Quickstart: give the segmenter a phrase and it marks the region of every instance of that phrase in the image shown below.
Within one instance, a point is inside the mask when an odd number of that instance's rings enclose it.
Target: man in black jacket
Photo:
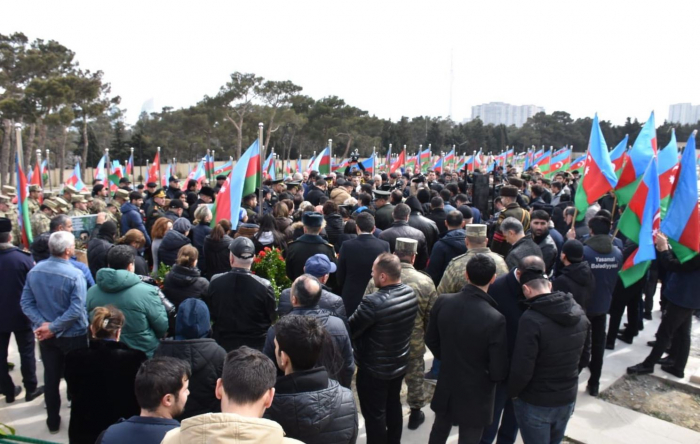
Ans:
[[[328,333],[321,322],[316,317],[291,315],[283,317],[274,327],[275,332],[273,350],[274,360],[285,375],[277,378],[275,386],[275,397],[265,416],[280,424],[288,437],[300,440],[307,444],[354,443],[358,433],[358,416],[353,393],[349,388],[343,387],[334,380],[329,378],[329,372],[325,367],[316,365],[323,352],[323,343]]]
[[[596,286],[595,278],[588,263],[584,259],[584,249],[583,244],[574,239],[570,239],[565,243],[560,257],[564,267],[561,271],[561,275],[554,280],[552,286],[553,291],[559,291],[571,294],[576,302],[585,310],[589,301],[593,296]]]
[[[546,210],[533,210],[531,214],[530,230],[530,234],[534,243],[538,245],[541,251],[546,267],[546,273],[550,275],[556,261],[558,252],[556,244],[549,232],[549,225],[550,217]]]
[[[308,258],[316,254],[325,254],[331,262],[336,263],[336,257],[334,247],[323,239],[319,234],[321,232],[324,219],[320,213],[312,212],[307,212],[302,215],[304,234],[288,245],[286,253],[286,272],[291,281],[304,274],[304,267]]]
[[[232,271],[213,276],[209,286],[207,300],[213,324],[213,338],[228,352],[243,345],[262,350],[267,332],[275,317],[275,296],[270,282],[251,273],[250,269],[252,265],[255,249],[253,242],[244,236],[233,240],[229,246]]]
[[[542,258],[542,252],[538,245],[532,240],[530,236],[525,234],[522,223],[517,219],[513,217],[507,217],[501,224],[500,228],[506,241],[512,246],[509,252],[505,258],[506,263],[509,269],[516,267],[521,259],[528,256],[534,255]]]
[[[408,220],[408,225],[419,230],[424,234],[426,243],[428,258],[432,250],[433,246],[439,237],[439,231],[436,223],[423,215],[423,208],[416,196],[411,196],[406,200],[406,204],[411,210]],[[415,268],[424,269],[418,267]]]
[[[570,295],[560,292],[551,293],[551,284],[540,267],[528,267],[520,271],[520,283],[529,308],[521,317],[512,360],[508,384],[510,397],[515,398],[514,407],[524,444],[535,444],[559,442],[563,439],[567,423],[573,412],[578,389],[578,377],[580,370],[586,366],[590,358],[590,324],[583,310]],[[533,422],[541,425],[533,427]]]
[[[392,226],[379,235],[379,239],[389,242],[391,252],[393,252],[395,248],[396,239],[400,237],[407,237],[418,241],[418,252],[416,261],[414,267],[419,270],[423,270],[427,264],[429,256],[426,238],[422,231],[409,225],[408,220],[411,214],[411,208],[405,204],[399,204],[394,208],[393,213],[394,222]]]
[[[292,286],[290,294],[292,308],[286,315],[310,316],[317,319],[330,335],[335,346],[332,354],[330,350],[325,350],[318,364],[325,367],[331,378],[336,380],[345,387],[350,387],[355,368],[352,345],[345,321],[328,310],[321,307],[320,302],[322,298],[322,285],[318,280],[309,274],[305,274],[296,279]],[[263,353],[273,360],[275,359],[275,346],[274,342],[275,334],[275,326],[271,326],[268,330]]]
[[[327,182],[320,177],[315,183],[315,185],[311,187],[306,197],[306,198],[312,205],[316,206],[320,205],[320,201],[321,197],[326,196],[325,191],[327,187]]]
[[[349,320],[351,334],[355,344],[355,357],[358,367],[356,381],[359,400],[366,427],[368,443],[400,443],[403,423],[400,395],[402,382],[408,365],[409,345],[418,307],[416,296],[410,287],[401,283],[401,265],[398,257],[388,253],[383,253],[375,260],[372,271],[372,276],[378,291],[365,296],[355,312]]]
[[[342,290],[341,295],[345,305],[345,311],[348,315],[352,314],[360,303],[366,287],[371,277],[372,266],[376,257],[382,253],[390,251],[390,246],[387,241],[376,238],[373,234],[375,227],[375,219],[371,214],[364,212],[357,216],[356,222],[357,238],[343,242],[339,253],[338,262],[337,281],[339,286]]]
[[[431,199],[430,204],[430,213],[426,217],[431,220],[436,224],[440,236],[447,232],[447,227],[445,223],[447,216],[444,208],[445,204],[444,200],[441,197],[437,196]]]
[[[426,337],[426,344],[436,358],[442,361],[439,377],[431,405],[436,415],[428,444],[445,444],[453,424],[459,425],[459,443],[479,443],[484,428],[493,422],[494,405],[496,384],[506,379],[508,372],[506,325],[505,317],[495,309],[496,303],[486,292],[495,279],[496,264],[488,255],[476,254],[468,263],[466,269],[467,284],[460,293],[440,295],[433,307]]]

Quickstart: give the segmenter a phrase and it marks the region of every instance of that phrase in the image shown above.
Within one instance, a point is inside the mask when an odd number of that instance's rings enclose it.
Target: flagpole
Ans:
[[[211,159],[210,178],[209,180],[210,184],[215,180],[215,176],[214,173],[216,168],[215,167],[215,150],[212,149]]]
[[[111,163],[109,157],[109,148],[105,148],[105,163],[107,171],[106,174],[107,184],[106,186],[108,190],[108,196],[110,197],[112,196],[110,182],[111,167]]]
[[[429,158],[428,169],[429,171],[432,167],[432,153],[431,144],[428,144]]]
[[[406,172],[407,156],[406,150],[406,146],[404,143],[403,148],[403,171]]]
[[[36,151],[37,163],[39,171],[39,178],[40,186],[43,191],[44,186],[42,174],[41,161],[41,156],[42,154],[40,149],[37,149]]]
[[[332,139],[328,139],[329,155],[329,160],[330,164],[329,167],[329,174],[333,172],[332,165],[332,158],[333,160],[332,153]]]
[[[453,156],[453,174],[455,169],[456,171],[457,155],[456,150],[456,146],[454,143],[452,148]]]
[[[159,161],[157,167],[156,176],[157,182],[157,186],[162,187],[161,173],[160,168],[160,153],[161,149],[158,145],[157,149],[158,159]]]
[[[264,126],[262,122],[259,122],[258,140],[259,148],[259,166],[260,176],[258,198],[258,217],[262,219],[263,211],[263,199],[262,178],[263,160],[265,157],[265,148],[262,143],[263,143],[263,128]]]
[[[52,186],[51,185],[51,180],[50,161],[50,150],[46,148],[47,173],[48,179],[49,190],[51,190]]]
[[[132,182],[136,183],[137,182],[135,179],[135,171],[133,157],[134,152],[134,148],[132,147],[130,147],[130,151],[131,155],[130,154],[131,166],[131,178]],[[128,166],[128,161],[127,164]]]

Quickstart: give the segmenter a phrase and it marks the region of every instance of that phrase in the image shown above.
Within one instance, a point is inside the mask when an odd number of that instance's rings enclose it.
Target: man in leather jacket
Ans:
[[[429,257],[428,249],[425,236],[419,229],[409,226],[408,220],[411,213],[410,207],[405,204],[399,204],[394,209],[392,213],[394,220],[394,224],[379,235],[380,239],[389,242],[391,252],[395,251],[396,239],[400,237],[404,237],[414,239],[418,241],[417,258],[415,262],[415,269],[422,270],[426,267]]]
[[[401,265],[398,257],[388,253],[382,253],[374,262],[372,272],[374,283],[379,290],[374,293],[366,295],[349,320],[351,335],[355,343],[355,357],[358,367],[356,382],[361,409],[365,422],[368,442],[400,442],[403,423],[400,393],[402,382],[408,366],[409,346],[418,306],[415,294],[411,287],[401,283]]]

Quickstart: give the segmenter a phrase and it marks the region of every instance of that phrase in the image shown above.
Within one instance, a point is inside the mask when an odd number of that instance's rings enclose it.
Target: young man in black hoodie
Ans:
[[[583,310],[569,294],[551,291],[551,284],[543,273],[541,267],[528,267],[520,272],[520,283],[529,308],[521,317],[511,364],[509,382],[509,394],[512,398],[522,438],[525,444],[559,443],[563,439],[568,420],[573,414],[578,388],[578,377],[580,370],[586,366],[590,358],[590,324]]]
[[[553,290],[571,294],[576,302],[585,310],[590,299],[595,291],[595,278],[588,263],[584,259],[584,249],[583,244],[574,239],[570,239],[564,244],[560,258],[565,267],[561,271],[561,275],[554,280],[552,286]]]

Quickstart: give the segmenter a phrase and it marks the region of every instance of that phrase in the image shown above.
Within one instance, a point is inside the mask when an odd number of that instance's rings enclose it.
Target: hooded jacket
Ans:
[[[351,197],[344,187],[338,187],[331,190],[330,195],[331,200],[338,205],[343,205],[347,199]]]
[[[210,234],[204,239],[203,255],[201,259],[199,259],[205,263],[205,276],[209,281],[213,275],[227,272],[231,270],[229,245],[233,240],[232,238],[225,234],[221,240],[213,240]]]
[[[287,435],[308,444],[347,444],[356,442],[358,431],[358,417],[354,397],[351,390],[340,386],[338,382],[330,379],[325,369],[321,367],[292,373],[278,378],[275,387],[275,395],[271,407],[266,411],[265,416],[281,425]]]
[[[433,246],[438,239],[439,235],[439,231],[435,222],[422,215],[423,209],[419,201],[415,196],[411,196],[406,200],[406,204],[412,209],[408,221],[408,225],[421,231],[424,235],[428,252],[428,256],[431,254]],[[420,268],[416,266],[417,269],[422,269],[422,267]]]
[[[171,269],[170,272],[166,275],[162,291],[169,300],[177,307],[188,298],[204,299],[207,295],[209,283],[206,279],[200,276],[200,272],[195,268],[187,267],[175,264]]]
[[[167,232],[160,245],[158,251],[158,256],[159,262],[171,267],[176,263],[178,252],[182,246],[191,244],[190,239],[183,234],[173,229]]]
[[[139,208],[129,202],[125,202],[120,209],[122,215],[120,223],[121,235],[124,236],[129,229],[137,229],[144,234],[146,241],[146,245],[150,245],[151,241],[150,237],[144,225],[142,216],[139,210]]]
[[[509,396],[513,398],[517,397],[530,404],[543,407],[559,407],[575,402],[578,389],[578,380],[579,370],[586,366],[590,359],[590,324],[583,310],[570,295],[560,292],[538,295],[525,302],[529,309],[520,318],[516,342],[512,358],[508,389]]]
[[[589,265],[586,261],[576,263],[572,263],[561,270],[561,275],[554,280],[552,286],[552,291],[559,291],[571,294],[576,302],[585,310],[596,289],[596,281]]]
[[[159,343],[158,339],[164,336],[168,328],[168,318],[164,307],[158,294],[158,288],[142,282],[137,275],[126,270],[116,270],[109,268],[104,268],[98,271],[96,285],[89,289],[87,295],[87,312],[91,313],[95,308],[112,304],[122,311],[127,321],[123,326],[120,340],[131,348],[142,351],[151,358]]]
[[[189,382],[189,389],[190,393],[183,414],[176,419],[180,420],[204,413],[220,411],[220,402],[215,395],[216,380],[221,376],[226,355],[225,350],[210,338],[209,312],[204,302],[193,299],[188,299],[180,305],[176,321],[175,339],[163,339],[155,352],[154,356],[169,356],[184,360],[190,364],[191,370],[191,376]]]
[[[246,417],[232,413],[209,413],[196,416],[182,421],[181,426],[172,430],[166,434],[161,444],[183,444],[196,443],[219,444],[305,444],[295,439],[285,437],[282,427],[275,422],[267,419]]]
[[[612,299],[612,294],[618,278],[618,272],[621,266],[623,257],[622,252],[612,244],[612,238],[606,234],[594,235],[587,239],[584,244],[584,260],[587,261],[595,278],[596,288],[592,298],[587,302],[586,312],[589,316],[593,316],[607,313],[609,311]]]
[[[447,231],[437,242],[433,248],[428,265],[425,271],[430,275],[436,285],[438,285],[444,272],[451,260],[460,255],[465,254],[467,250],[465,242],[465,231],[461,229]]]
[[[325,229],[327,234],[329,243],[335,246],[336,254],[339,250],[339,247],[337,247],[339,235],[343,234],[344,225],[343,220],[341,215],[337,213],[335,213],[324,216],[326,223]]]
[[[93,276],[96,276],[99,270],[108,266],[107,259],[107,255],[108,253],[114,245],[114,239],[108,235],[102,234],[98,234],[88,242],[87,249],[87,258],[90,271]]]

